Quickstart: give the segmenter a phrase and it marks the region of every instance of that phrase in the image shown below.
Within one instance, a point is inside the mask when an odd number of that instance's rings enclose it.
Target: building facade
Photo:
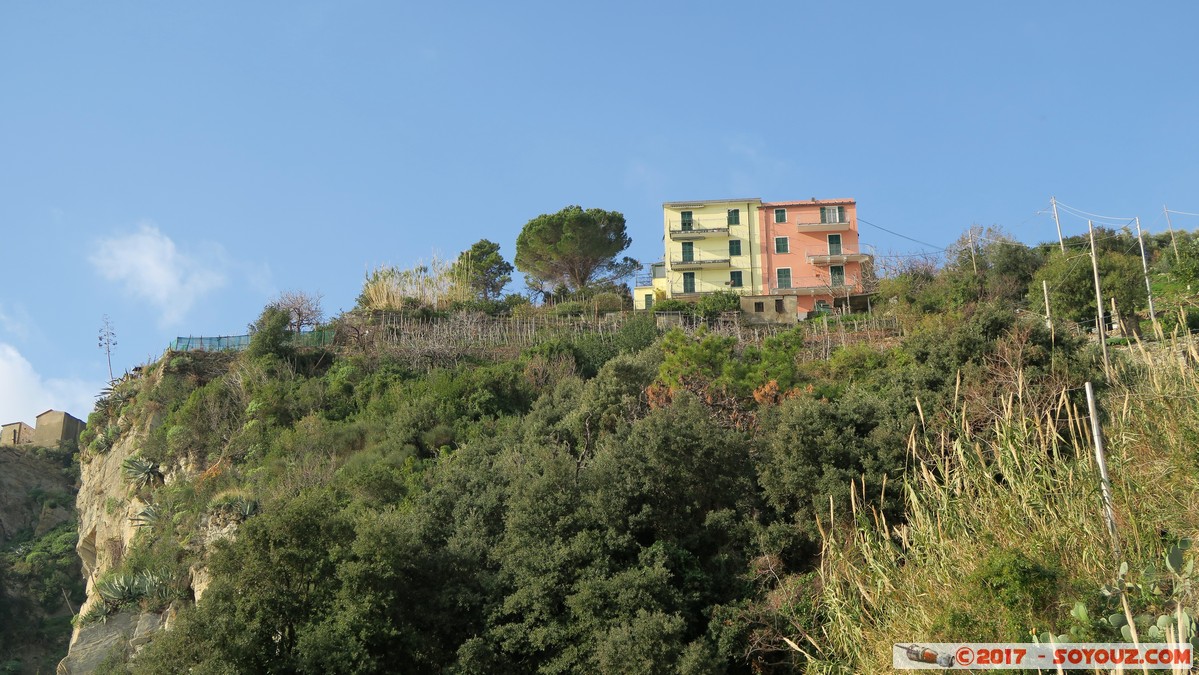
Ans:
[[[651,265],[650,274],[639,277],[634,295],[635,308],[649,309],[655,300],[671,298],[693,300],[705,294],[721,290],[750,291],[760,286],[760,254],[758,216],[761,201],[757,199],[730,199],[664,203],[663,207],[664,257],[662,262]]]
[[[761,294],[772,296],[796,296],[797,312],[807,313],[847,306],[853,297],[864,292],[863,265],[870,257],[861,251],[857,228],[856,203],[852,200],[810,200],[762,203],[759,218],[763,224],[762,253],[764,286]]]
[[[792,321],[814,312],[848,306],[865,294],[870,256],[861,251],[857,228],[856,203],[851,199],[769,202],[753,199],[668,202],[663,205],[664,259],[650,266],[649,272],[638,277],[633,297],[636,309],[651,309],[655,301],[669,298],[691,300],[716,291],[730,290],[760,300],[743,302],[743,308],[779,308],[787,317],[761,317],[764,322]],[[754,312],[746,310],[752,321]]]
[[[52,448],[65,441],[76,441],[86,425],[83,421],[63,411],[47,410],[37,416],[35,421],[36,427],[32,427],[22,422],[7,423],[0,428],[0,445],[9,446],[27,445]]]

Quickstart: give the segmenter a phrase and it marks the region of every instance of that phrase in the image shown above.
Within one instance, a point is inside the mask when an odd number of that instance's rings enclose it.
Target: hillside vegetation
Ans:
[[[259,317],[249,350],[240,354],[172,353],[116,387],[88,422],[84,463],[148,420],[152,431],[124,472],[130,488],[146,505],[134,546],[96,585],[103,599],[81,622],[132,609],[177,609],[172,625],[129,661],[115,653],[109,672],[387,672],[526,673],[889,672],[891,643],[947,640],[1016,641],[1063,635],[1098,641],[1189,628],[1197,603],[1190,539],[1199,533],[1199,387],[1189,335],[1116,351],[1113,375],[1105,380],[1095,343],[1062,315],[1052,326],[1036,313],[1041,274],[1059,255],[994,237],[986,246],[972,244],[943,269],[912,265],[884,279],[874,306],[900,319],[902,338],[835,349],[827,359],[811,359],[804,325],[755,342],[704,331],[659,333],[650,316],[633,317],[615,331],[548,338],[512,357],[481,358],[428,368],[387,350],[296,348],[287,339],[288,314],[270,307]],[[1121,545],[1115,554],[1105,528],[1082,391],[1086,380],[1099,385]],[[202,529],[215,523],[238,526],[205,562],[212,579],[197,604],[188,581]],[[1175,286],[1173,313],[1189,294],[1165,261],[1157,279]],[[1115,285],[1125,268],[1113,262],[1107,277]],[[1067,253],[1060,288],[1074,271]],[[1185,309],[1164,331],[1187,324]]]

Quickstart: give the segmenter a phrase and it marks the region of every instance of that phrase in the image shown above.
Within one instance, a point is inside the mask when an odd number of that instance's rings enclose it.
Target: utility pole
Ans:
[[[1093,270],[1093,274],[1096,297],[1097,331],[1103,357],[1105,378],[1111,379],[1110,364],[1106,339],[1106,331],[1102,316],[1103,312],[1103,306],[1095,246],[1093,227],[1092,221],[1088,220],[1088,227],[1090,243],[1090,252]]]
[[[1176,257],[1176,263],[1180,263],[1180,257],[1177,248],[1176,241],[1170,218],[1170,211],[1163,204],[1163,208],[1171,238],[1172,247]]]
[[[970,249],[973,272],[977,276],[978,273],[975,255],[975,247],[974,232],[972,227],[970,234]]]
[[[1160,329],[1157,322],[1154,305],[1151,284],[1148,271],[1147,257],[1143,241],[1142,232],[1139,221],[1139,216],[1135,220],[1141,254],[1144,276],[1147,292],[1148,308],[1155,336],[1161,337]]]
[[[1051,203],[1056,227],[1059,240],[1059,245],[1063,253],[1065,252],[1064,243],[1061,230],[1059,216],[1055,197],[1051,197]]]

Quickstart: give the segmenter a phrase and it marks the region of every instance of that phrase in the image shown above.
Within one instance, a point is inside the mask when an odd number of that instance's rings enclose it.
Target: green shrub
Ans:
[[[695,305],[695,313],[706,319],[713,319],[725,312],[740,311],[740,295],[732,291],[719,291],[701,297]]]
[[[688,315],[695,313],[696,308],[695,304],[672,298],[660,301],[655,303],[651,309],[655,312],[681,312]]]
[[[583,316],[585,309],[584,303],[576,301],[566,301],[557,303],[553,307],[554,316],[565,317]]]

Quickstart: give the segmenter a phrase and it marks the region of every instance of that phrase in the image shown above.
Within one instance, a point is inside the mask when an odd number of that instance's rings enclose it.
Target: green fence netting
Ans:
[[[245,349],[249,346],[251,335],[240,335],[238,336],[201,337],[177,337],[169,346],[170,351],[237,351]],[[288,344],[298,347],[319,347],[333,345],[335,334],[335,329],[324,329],[315,331],[293,334],[287,339]]]

